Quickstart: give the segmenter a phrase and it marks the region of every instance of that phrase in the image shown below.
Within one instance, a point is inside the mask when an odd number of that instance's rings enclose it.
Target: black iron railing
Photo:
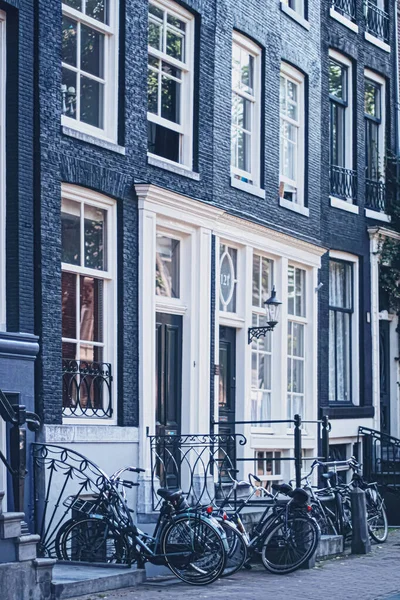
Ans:
[[[337,166],[331,165],[330,170],[330,194],[341,199],[348,201],[348,200],[355,201],[357,200],[357,175],[355,171]]]
[[[378,7],[370,0],[364,0],[364,5],[366,24],[366,31],[373,36],[385,43],[389,43],[389,16],[387,12]]]
[[[356,0],[331,0],[331,5],[334,10],[340,14],[347,18],[353,22],[356,22]]]
[[[370,179],[366,179],[365,184],[365,207],[376,211],[385,212],[387,207],[386,194],[386,186],[384,182]]]
[[[40,419],[35,413],[27,411],[24,405],[11,405],[4,393],[0,389],[0,417],[6,422],[12,425],[9,436],[9,461],[0,450],[0,458],[10,474],[12,479],[13,488],[14,512],[24,512],[25,496],[25,478],[27,473],[26,469],[27,465],[26,452],[27,448],[25,423],[31,431],[37,431],[40,426]]]
[[[212,423],[212,427],[217,425],[222,428],[246,425],[252,426],[282,424],[293,430],[294,444],[291,456],[270,457],[266,455],[261,458],[255,455],[245,457],[239,449],[247,444],[245,436],[241,434],[229,433],[190,435],[149,436],[151,455],[152,510],[157,510],[162,501],[156,492],[161,486],[173,490],[181,488],[185,496],[192,505],[222,502],[229,494],[232,504],[237,503],[237,490],[231,496],[233,480],[240,465],[246,462],[251,463],[253,472],[260,462],[269,463],[290,461],[294,466],[296,485],[300,487],[304,457],[302,453],[302,436],[305,431],[302,425],[314,423],[318,425],[322,457],[326,460],[329,455],[329,434],[330,426],[327,416],[321,421],[302,421],[300,415],[295,415],[294,420],[216,422]],[[316,457],[309,457],[305,460],[312,460]]]
[[[394,490],[400,492],[400,440],[391,436],[372,429],[360,426],[358,431],[359,439],[362,435],[363,441],[363,469],[365,478],[369,481],[378,481],[379,485],[388,486]]]
[[[112,398],[112,371],[110,363],[82,361],[67,359],[62,359],[63,386],[63,413],[65,416],[84,417],[110,418],[113,413]]]

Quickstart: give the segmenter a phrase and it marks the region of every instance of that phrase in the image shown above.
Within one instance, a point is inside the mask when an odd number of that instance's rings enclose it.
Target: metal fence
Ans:
[[[347,18],[353,22],[356,22],[356,0],[331,0],[331,5],[333,9],[343,16]]]
[[[350,200],[354,201],[357,200],[357,175],[355,171],[332,165],[330,166],[330,191],[331,195],[344,200]]]
[[[389,43],[389,17],[388,13],[380,8],[371,0],[364,0],[364,6],[366,22],[366,31],[372,35],[385,43]]]
[[[67,416],[80,417],[108,418],[112,416],[113,411],[112,402],[112,371],[110,363],[85,361],[80,360],[62,359],[63,386],[63,414]]]
[[[381,181],[377,181],[369,179],[366,179],[365,184],[365,203],[366,207],[375,210],[379,211],[384,212],[387,207],[386,194],[386,185]]]

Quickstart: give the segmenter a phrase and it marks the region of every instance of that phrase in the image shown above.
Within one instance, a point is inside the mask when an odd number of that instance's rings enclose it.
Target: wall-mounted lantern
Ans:
[[[268,332],[273,330],[278,322],[279,315],[281,302],[276,298],[276,291],[274,285],[271,292],[271,297],[264,302],[266,311],[266,325],[258,327],[252,327],[248,329],[248,343],[250,344],[254,339],[258,339],[265,336]]]

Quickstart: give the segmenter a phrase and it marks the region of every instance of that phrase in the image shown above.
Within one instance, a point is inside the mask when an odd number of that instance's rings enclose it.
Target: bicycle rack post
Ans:
[[[358,487],[357,487],[350,491],[351,501],[352,531],[351,554],[368,554],[371,550],[371,543],[369,538],[366,503],[365,492]]]
[[[295,465],[295,469],[296,487],[301,487],[301,479],[302,457],[301,429],[301,416],[297,414],[294,417],[294,443]]]
[[[322,419],[322,454],[324,462],[329,460],[329,437],[330,425],[328,416],[323,416]]]

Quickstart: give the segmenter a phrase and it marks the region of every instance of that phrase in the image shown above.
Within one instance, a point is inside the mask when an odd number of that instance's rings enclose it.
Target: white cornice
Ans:
[[[368,233],[371,240],[375,238],[381,237],[390,238],[397,240],[400,240],[400,233],[397,232],[386,228],[384,227],[374,226],[376,227],[372,227],[368,228]]]
[[[223,237],[230,233],[237,241],[245,244],[251,242],[257,246],[264,247],[277,254],[293,255],[293,248],[299,251],[303,256],[307,254],[310,262],[317,264],[321,256],[326,253],[327,249],[317,245],[230,214],[226,210],[214,207],[201,200],[196,200],[166,189],[150,184],[137,184],[135,188],[139,201],[139,210],[148,210],[173,220],[208,228]],[[283,250],[288,247],[292,250],[289,254]]]

